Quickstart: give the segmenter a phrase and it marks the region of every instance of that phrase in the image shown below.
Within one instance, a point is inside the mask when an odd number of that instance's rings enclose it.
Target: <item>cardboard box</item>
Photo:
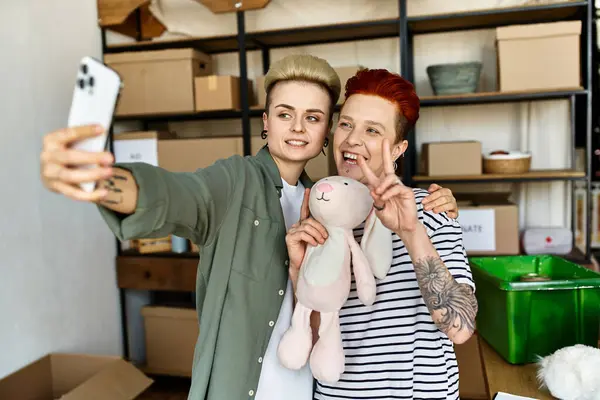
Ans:
[[[478,175],[482,174],[482,146],[480,142],[476,141],[456,141],[452,142],[445,142],[423,143],[421,157],[421,168],[422,174],[429,176],[449,176],[472,175]]]
[[[150,306],[142,308],[146,338],[146,355],[148,372],[191,377],[195,347],[199,333],[199,328],[196,310],[184,308]]]
[[[468,341],[459,345],[455,345],[455,353],[459,368],[459,383],[460,381],[459,395],[461,399],[488,399],[485,380],[479,347],[479,338],[475,332]]]
[[[174,134],[168,132],[158,131],[137,131],[133,132],[120,133],[114,135],[113,148],[116,163],[144,162],[155,166],[159,166],[159,141],[171,138],[175,138]]]
[[[28,365],[0,380],[0,399],[23,400],[51,400],[55,399],[68,400],[129,400],[134,399],[154,382],[146,376],[131,364],[118,357],[76,354],[66,354],[54,353],[46,356]]]
[[[340,79],[341,85],[342,90],[341,91],[340,97],[337,103],[338,105],[342,104],[345,100],[345,95],[344,97],[346,83],[351,77],[355,75],[357,71],[365,67],[359,66],[348,66],[346,67],[342,67],[334,68],[338,75]]]
[[[159,141],[159,154],[160,166],[174,172],[191,172],[201,168],[205,168],[213,164],[218,160],[237,155],[243,156],[243,137],[216,137],[212,138],[180,139],[168,140]]]
[[[331,144],[332,140],[330,137],[330,145],[325,150],[325,155],[321,153],[307,163],[305,170],[309,177],[315,182],[320,179],[332,175],[336,175],[330,171],[332,171],[330,167],[332,163],[333,153]],[[266,144],[266,140],[264,140],[259,136],[252,136],[251,141],[251,151],[252,155],[256,155],[262,147]]]
[[[178,113],[193,112],[195,108],[194,93],[194,77],[212,74],[212,62],[210,56],[192,49],[173,49],[169,50],[107,54],[104,59],[107,65],[114,69],[121,76],[124,85],[115,112],[117,116],[169,113]]]
[[[565,21],[561,22],[525,25],[517,25],[497,28],[498,67],[500,91],[548,90],[555,89],[576,88],[581,86],[580,63],[580,49],[581,21]]]
[[[195,94],[196,100],[195,107],[196,111],[231,110],[238,110],[241,108],[240,95],[240,78],[233,76],[222,76],[213,75],[209,76],[195,78]]]
[[[114,149],[116,162],[145,162],[152,165],[159,166],[173,172],[193,172],[200,168],[205,168],[221,158],[227,158],[233,155],[243,155],[243,139],[239,137],[225,137],[182,139],[176,139],[174,135],[166,132],[150,131],[119,133],[114,138]]]
[[[458,219],[463,232],[463,243],[468,256],[483,255],[516,255],[520,254],[518,207],[509,201],[510,193],[503,193],[493,192],[486,194],[465,194],[455,193],[460,212]]]

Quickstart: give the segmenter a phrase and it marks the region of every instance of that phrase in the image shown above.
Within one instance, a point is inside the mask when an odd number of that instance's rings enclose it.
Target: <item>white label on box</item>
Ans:
[[[467,252],[470,251],[496,251],[495,220],[495,213],[494,209],[468,209],[466,210],[461,210],[459,214],[458,220],[462,228],[463,234],[463,244]]]
[[[115,161],[119,163],[142,162],[147,163],[154,166],[158,166],[158,146],[157,139],[153,138],[146,139],[116,140],[114,142]]]

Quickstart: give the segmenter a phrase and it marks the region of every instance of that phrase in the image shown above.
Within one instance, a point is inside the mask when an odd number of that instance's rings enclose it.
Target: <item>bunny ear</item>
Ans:
[[[372,209],[366,221],[363,236],[361,240],[361,247],[368,261],[374,276],[379,279],[385,278],[391,266],[392,261],[393,243],[391,231],[383,225]]]

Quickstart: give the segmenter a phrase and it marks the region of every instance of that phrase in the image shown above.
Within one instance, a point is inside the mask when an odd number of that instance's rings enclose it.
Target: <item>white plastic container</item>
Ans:
[[[573,245],[573,234],[570,229],[561,227],[546,227],[542,228],[529,228],[524,231],[522,238],[522,244],[525,253],[529,255],[543,254],[564,255],[571,253]]]

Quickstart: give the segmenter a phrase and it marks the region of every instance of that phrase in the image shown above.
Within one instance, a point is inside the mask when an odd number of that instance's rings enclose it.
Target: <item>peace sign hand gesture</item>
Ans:
[[[358,156],[358,163],[367,180],[371,195],[374,201],[374,206],[376,214],[385,227],[391,230],[400,236],[407,233],[411,233],[416,230],[418,223],[417,208],[414,193],[411,188],[404,185],[394,171],[389,140],[384,138],[382,145],[383,157],[383,173],[378,177],[368,165],[362,156]]]

